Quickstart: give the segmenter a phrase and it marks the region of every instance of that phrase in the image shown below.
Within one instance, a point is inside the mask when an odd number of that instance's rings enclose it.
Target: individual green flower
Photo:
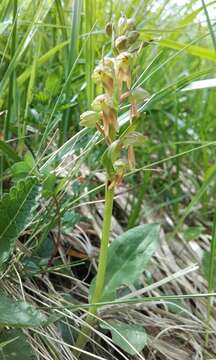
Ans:
[[[97,96],[94,100],[91,105],[94,111],[96,111],[101,112],[101,116],[103,121],[104,128],[104,132],[106,137],[109,137],[112,128],[116,131],[118,130],[118,126],[117,115],[114,106],[112,98],[107,94],[103,94],[98,96]]]
[[[107,94],[102,94],[98,96],[97,96],[93,101],[91,105],[93,110],[96,111],[107,111],[109,109],[113,109],[114,107],[112,98]]]
[[[86,111],[80,115],[80,125],[86,127],[90,128],[94,128],[96,124],[100,119],[98,112],[94,111]]]
[[[114,84],[113,77],[114,73],[113,72],[113,65],[112,60],[108,59],[104,59],[94,70],[92,77],[93,81],[97,82],[95,83],[101,82],[104,88],[108,93],[110,95],[114,94],[113,93]]]
[[[116,57],[115,62],[115,73],[117,81],[118,81],[120,95],[121,93],[123,82],[127,82],[126,83],[129,90],[131,86],[131,68],[132,58],[132,54],[128,52],[123,52]]]

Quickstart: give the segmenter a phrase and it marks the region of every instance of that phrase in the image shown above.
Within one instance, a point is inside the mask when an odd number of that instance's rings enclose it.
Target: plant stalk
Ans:
[[[5,119],[4,130],[4,140],[8,140],[9,138],[9,130],[10,124],[12,117],[12,109],[14,97],[14,93],[15,75],[15,68],[14,68],[10,76],[9,82],[8,101],[8,105],[7,114]],[[17,26],[17,0],[13,0],[13,18],[11,46],[11,59],[14,56],[16,48]]]
[[[105,193],[105,203],[103,224],[99,260],[98,270],[96,279],[96,283],[93,295],[91,300],[91,304],[100,302],[102,295],[104,285],[106,270],[107,257],[111,223],[113,204],[114,192],[115,188],[109,189],[107,182]],[[85,321],[85,324],[81,330],[81,332],[78,337],[75,346],[80,350],[75,350],[75,354],[78,359],[80,357],[81,351],[85,346],[88,341],[88,338],[91,334],[91,327],[95,320],[94,314],[95,315],[97,311],[97,306],[93,307],[90,307],[88,316]]]
[[[216,208],[215,210],[213,224],[212,238],[211,240],[210,259],[208,275],[208,293],[210,294],[213,292],[214,288],[214,273],[216,257]],[[208,348],[209,334],[209,328],[212,312],[212,305],[213,307],[212,301],[212,297],[208,297],[207,308],[207,327],[205,337],[205,344],[206,348]]]

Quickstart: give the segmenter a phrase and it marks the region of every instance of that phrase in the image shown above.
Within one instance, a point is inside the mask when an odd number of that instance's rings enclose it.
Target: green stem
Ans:
[[[8,101],[8,109],[7,114],[5,119],[4,130],[4,140],[8,140],[9,138],[9,129],[12,116],[12,110],[14,95],[15,74],[15,69],[13,69],[9,81]],[[17,0],[14,0],[13,5],[13,18],[11,46],[11,58],[13,58],[16,48],[17,26]]]
[[[211,241],[210,258],[208,274],[208,292],[209,294],[213,292],[214,286],[214,273],[215,269],[216,253],[216,208],[215,210],[213,224],[212,238]],[[208,348],[209,334],[209,327],[211,318],[212,310],[212,297],[208,297],[207,310],[207,327],[205,339],[205,344],[206,348]]]
[[[105,278],[108,248],[110,232],[112,214],[114,193],[114,187],[111,189],[108,188],[108,185],[106,185],[105,202],[104,216],[102,234],[101,244],[100,249],[99,262],[95,288],[91,301],[91,303],[99,303],[102,296],[102,292],[104,287],[104,282]],[[88,341],[88,338],[91,334],[91,326],[94,324],[95,317],[91,315],[95,315],[97,311],[97,306],[89,308],[89,313],[85,321],[85,324],[81,330],[81,332],[78,337],[75,346],[80,350],[76,350],[75,353],[76,357],[79,358],[81,351],[85,346]]]

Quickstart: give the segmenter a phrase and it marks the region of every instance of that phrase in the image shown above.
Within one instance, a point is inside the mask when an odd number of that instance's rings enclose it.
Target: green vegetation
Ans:
[[[214,17],[215,1],[202,1],[132,0],[128,1],[78,0],[2,0],[0,4],[0,169],[1,173],[0,202],[0,311],[0,358],[8,360],[63,359],[216,359],[215,341],[216,331],[215,297],[216,293],[216,250],[215,167],[216,35]]]

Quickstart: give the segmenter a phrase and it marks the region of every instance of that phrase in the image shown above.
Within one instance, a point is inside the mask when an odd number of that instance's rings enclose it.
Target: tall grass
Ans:
[[[160,250],[142,279],[133,288],[123,289],[134,298],[126,302],[124,291],[117,303],[98,304],[98,316],[103,321],[118,317],[128,323],[133,319],[146,325],[150,340],[145,352],[150,356],[155,351],[157,356],[184,358],[185,353],[178,352],[184,338],[185,350],[193,358],[200,351],[203,357],[212,358],[216,356],[212,345],[215,341],[214,283],[216,248],[215,221],[215,160],[216,152],[215,129],[215,87],[204,86],[200,88],[196,81],[204,79],[215,79],[216,46],[215,25],[212,15],[216,1],[188,1],[183,4],[169,0],[92,1],[2,0],[0,4],[0,116],[1,196],[16,183],[30,174],[39,178],[43,198],[31,224],[17,240],[17,248],[10,261],[6,273],[2,272],[2,291],[17,298],[23,298],[42,307],[47,313],[53,312],[58,315],[58,321],[39,331],[35,329],[27,334],[38,359],[71,358],[76,337],[85,321],[82,315],[88,307],[87,301],[89,282],[96,272],[98,248],[102,225],[101,213],[103,206],[104,175],[99,160],[104,150],[99,134],[79,127],[79,115],[89,107],[94,96],[101,92],[101,88],[92,84],[91,73],[102,53],[108,56],[109,40],[104,31],[107,21],[118,19],[122,12],[135,19],[144,45],[134,71],[135,79],[133,87],[142,86],[149,94],[148,101],[139,105],[141,115],[139,129],[145,136],[145,144],[137,150],[136,169],[127,174],[114,198],[113,235],[141,223],[159,221],[165,234]],[[83,357],[97,358],[132,358],[112,343],[109,331],[93,329],[93,337]],[[118,116],[122,132],[127,128],[130,115],[127,105],[122,106]],[[61,242],[57,258],[48,265],[58,233]],[[181,311],[186,310],[187,317],[176,311],[168,317],[176,299]],[[170,356],[162,345],[163,335],[174,351]],[[209,262],[202,265],[202,254],[209,251]],[[187,344],[186,338],[193,338],[194,343]],[[173,335],[167,329],[173,327]],[[193,82],[193,88],[187,88]]]

